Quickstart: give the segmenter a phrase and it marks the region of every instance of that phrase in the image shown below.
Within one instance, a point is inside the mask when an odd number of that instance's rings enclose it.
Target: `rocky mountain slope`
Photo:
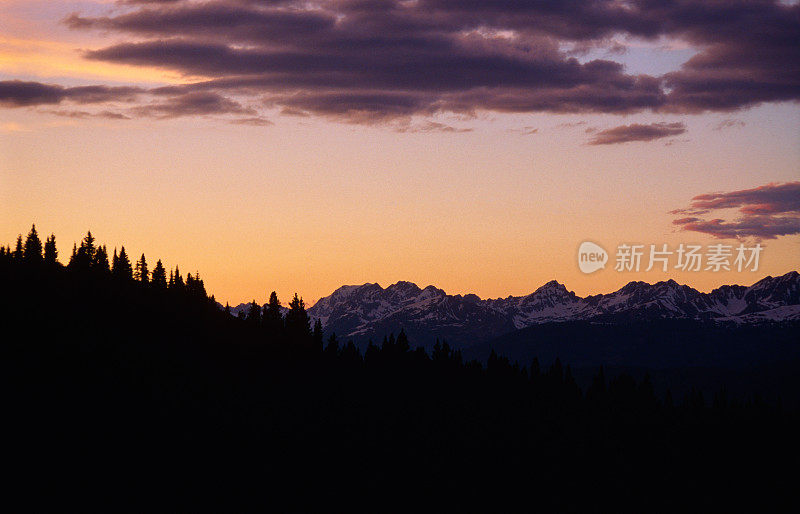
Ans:
[[[380,339],[386,334],[404,329],[417,343],[428,345],[438,338],[458,344],[471,344],[522,328],[544,323],[583,320],[611,323],[665,319],[686,319],[736,324],[747,324],[800,319],[800,274],[794,271],[778,277],[767,277],[748,287],[739,285],[723,286],[706,294],[672,280],[650,284],[643,282],[631,282],[615,292],[581,298],[556,281],[548,282],[527,296],[483,300],[475,295],[448,295],[442,290],[432,286],[421,288],[411,282],[399,282],[384,288],[375,283],[353,286],[343,286],[319,301],[308,310],[310,317],[321,320],[326,333],[357,340]]]

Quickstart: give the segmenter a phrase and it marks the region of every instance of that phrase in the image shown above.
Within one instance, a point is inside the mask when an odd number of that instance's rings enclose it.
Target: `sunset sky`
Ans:
[[[632,280],[656,281],[671,278],[705,291],[726,283],[750,284],[761,278],[800,269],[800,11],[797,2],[623,0],[590,2],[414,0],[390,1],[127,0],[116,1],[0,0],[0,243],[10,244],[34,222],[42,234],[56,233],[62,263],[87,229],[110,248],[124,243],[129,254],[199,273],[220,302],[264,301],[273,289],[285,301],[295,290],[311,303],[344,284],[411,282],[484,298],[527,294],[554,278],[581,295],[609,292]],[[755,244],[764,246],[758,272],[616,272],[613,267],[585,276],[577,267],[576,248],[588,239],[614,253],[619,244]]]

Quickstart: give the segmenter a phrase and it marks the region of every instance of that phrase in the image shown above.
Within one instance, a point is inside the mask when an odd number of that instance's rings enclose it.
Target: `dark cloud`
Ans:
[[[139,107],[134,110],[139,116],[148,116],[160,118],[173,118],[185,116],[228,114],[241,114],[254,115],[258,113],[253,109],[246,107],[235,101],[212,92],[204,92],[198,91],[175,96],[163,101],[153,103]]]
[[[9,107],[19,107],[54,104],[58,104],[66,100],[80,104],[103,103],[114,101],[132,101],[144,91],[140,88],[128,87],[113,87],[98,85],[94,86],[66,87],[52,84],[15,80],[9,81],[0,81],[0,104]]]
[[[675,26],[672,33],[698,46],[701,50],[677,71],[664,75],[665,86],[671,90],[664,110],[680,112],[731,111],[765,102],[798,100],[800,94],[800,5],[785,5],[780,2],[739,0],[727,2],[673,2],[680,5],[670,11],[685,18],[672,19]],[[664,0],[665,5],[672,3]]]
[[[722,219],[705,220],[692,218],[686,218],[673,221],[673,224],[679,225],[684,230],[708,234],[720,239],[738,239],[743,238],[774,239],[780,236],[800,234],[800,216],[784,216],[780,217],[760,216],[747,216],[733,221],[726,221]]]
[[[153,66],[208,79],[181,87],[181,91],[151,91],[164,96],[203,92],[232,97],[251,96],[286,111],[321,115],[360,123],[441,112],[471,115],[480,110],[505,112],[606,113],[728,111],[766,102],[800,99],[800,8],[766,0],[715,2],[684,0],[568,0],[554,1],[532,0],[334,0],[306,1],[218,0],[202,1],[129,0],[106,16],[70,15],[64,22],[73,29],[91,29],[129,36],[133,41],[85,52],[88,59],[139,66]],[[618,37],[683,40],[697,49],[697,54],[678,70],[660,77],[629,74],[620,63],[604,59],[582,61],[573,57],[594,49],[605,49],[608,56],[625,50]],[[61,102],[63,91],[43,89],[4,103],[18,105]]]
[[[593,138],[588,143],[592,145],[600,145],[617,144],[636,141],[649,141],[682,134],[686,132],[685,126],[682,122],[668,123],[661,122],[646,125],[640,124],[634,124],[621,126],[597,132]]]
[[[257,119],[263,125],[270,123],[255,110],[217,92],[180,87],[167,87],[148,90],[131,87],[86,86],[64,87],[57,85],[13,80],[15,81],[0,81],[0,106],[11,107],[28,107],[64,105],[95,105],[102,106],[110,104],[128,108],[128,114],[108,109],[92,111],[70,109],[50,110],[45,112],[65,117],[80,118],[130,119],[131,115],[164,119],[184,116],[203,115],[247,115],[248,124],[254,124]],[[129,105],[136,100],[140,100],[133,106]]]
[[[256,116],[256,117],[243,118],[239,118],[231,120],[232,124],[242,125],[261,126],[270,126],[274,124],[266,118]]]
[[[54,115],[63,117],[80,119],[95,118],[99,118],[115,120],[126,120],[131,119],[130,117],[121,113],[105,110],[97,112],[82,111],[76,110],[52,110],[47,112]]]
[[[12,107],[45,104],[58,104],[66,97],[65,88],[55,85],[44,84],[36,82],[27,82],[16,80],[11,81],[0,81],[0,104]]]
[[[704,214],[714,210],[721,209],[738,208],[744,214],[763,214],[800,213],[800,181],[785,183],[771,183],[751,189],[728,192],[708,193],[695,196],[692,200],[689,208],[671,211],[672,214]]]
[[[728,192],[702,194],[694,197],[688,208],[674,210],[669,213],[685,216],[672,221],[684,230],[706,233],[719,238],[739,238],[752,237],[762,239],[770,239],[785,235],[800,234],[800,181],[780,184],[772,183],[750,189]],[[721,209],[738,209],[740,216],[731,222],[719,218],[708,220],[698,217]]]
[[[421,124],[400,126],[395,129],[398,132],[424,133],[429,132],[456,133],[472,132],[473,128],[460,128],[438,122],[427,121]]]

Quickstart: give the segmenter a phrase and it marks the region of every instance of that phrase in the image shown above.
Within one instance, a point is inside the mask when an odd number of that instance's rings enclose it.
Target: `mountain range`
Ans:
[[[671,280],[651,284],[639,281],[630,282],[616,292],[580,297],[556,281],[548,282],[529,295],[494,299],[482,299],[475,294],[450,295],[432,285],[422,288],[413,283],[401,281],[384,288],[376,283],[342,286],[307,310],[311,318],[320,320],[327,335],[335,332],[340,339],[351,339],[362,344],[370,339],[379,341],[386,335],[404,329],[414,344],[428,346],[439,338],[458,346],[470,346],[518,330],[547,323],[583,321],[612,324],[679,319],[719,324],[746,325],[800,320],[800,273],[793,271],[781,276],[765,278],[749,286],[724,285],[706,294]],[[234,314],[247,309],[247,303],[231,308]]]

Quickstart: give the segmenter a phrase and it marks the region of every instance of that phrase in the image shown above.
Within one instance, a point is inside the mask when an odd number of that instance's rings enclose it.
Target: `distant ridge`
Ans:
[[[548,282],[529,295],[485,300],[473,294],[450,295],[432,285],[422,288],[411,282],[401,281],[384,288],[376,283],[342,286],[307,310],[310,316],[321,321],[326,333],[336,333],[338,337],[362,340],[369,338],[380,339],[385,335],[403,329],[420,344],[427,345],[439,338],[454,343],[476,343],[516,330],[544,323],[585,320],[608,323],[621,323],[666,319],[683,319],[732,324],[752,324],[800,320],[800,273],[793,271],[778,277],[769,276],[749,286],[724,285],[706,294],[671,280],[651,284],[634,280],[613,293],[580,297],[555,280]],[[250,304],[241,304],[231,309],[234,314],[247,310]]]

